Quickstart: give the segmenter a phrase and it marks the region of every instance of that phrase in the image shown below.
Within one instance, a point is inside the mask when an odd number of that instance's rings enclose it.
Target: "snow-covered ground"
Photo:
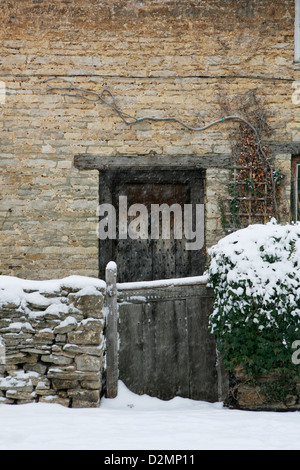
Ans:
[[[168,403],[148,396],[138,396],[132,393],[120,381],[118,398],[111,400],[103,398],[100,409],[71,409],[52,404],[33,404],[13,406],[9,405],[0,405],[0,450],[160,450],[204,450],[218,449],[239,450],[253,449],[300,450],[300,412],[279,413],[267,412],[249,412],[224,409],[221,403],[210,404],[177,397]]]

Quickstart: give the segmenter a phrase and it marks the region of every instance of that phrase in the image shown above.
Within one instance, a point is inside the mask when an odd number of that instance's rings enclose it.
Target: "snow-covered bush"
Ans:
[[[225,367],[231,372],[238,365],[243,366],[246,372],[256,374],[267,373],[278,369],[300,373],[299,367],[292,363],[293,342],[300,339],[300,224],[290,225],[280,225],[274,220],[265,225],[252,225],[227,236],[209,250],[210,264],[207,273],[209,277],[209,286],[213,288],[215,293],[214,310],[209,320],[210,330],[217,337],[220,350],[222,354]]]

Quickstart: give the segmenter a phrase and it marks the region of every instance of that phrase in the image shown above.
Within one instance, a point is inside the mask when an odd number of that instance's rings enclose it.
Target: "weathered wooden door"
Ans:
[[[99,248],[99,256],[100,278],[104,274],[106,263],[112,260],[118,264],[118,282],[142,281],[184,277],[202,275],[205,265],[204,249],[187,251],[186,246],[187,239],[184,230],[181,238],[175,237],[176,223],[174,212],[170,212],[170,235],[167,239],[160,230],[159,238],[153,238],[151,228],[151,206],[164,204],[171,207],[175,204],[181,206],[183,222],[184,206],[190,204],[195,208],[197,204],[204,204],[204,172],[200,170],[190,171],[182,171],[176,170],[154,172],[148,171],[100,172],[100,203],[109,202],[115,207],[117,216],[119,216],[119,205],[120,197],[127,198],[126,202],[128,207],[138,204],[142,205],[147,209],[149,217],[148,224],[148,238],[133,239],[129,237],[121,239],[119,229],[119,217],[117,217],[117,231],[115,240],[101,240]],[[128,216],[128,225],[133,217]]]
[[[157,237],[152,237],[152,206],[166,204],[169,208],[176,204],[184,213],[185,206],[204,205],[204,172],[200,170],[186,171],[173,170],[147,171],[122,171],[100,172],[100,204],[109,203],[115,208],[117,216],[117,227],[115,239],[100,240],[100,276],[103,276],[107,262],[115,261],[118,267],[117,275],[118,283],[118,311],[119,377],[132,392],[168,399],[178,396],[214,402],[218,400],[218,379],[215,338],[208,332],[208,316],[212,308],[213,296],[201,277],[198,282],[189,281],[189,277],[202,276],[205,266],[204,246],[197,250],[186,250],[187,237],[184,230],[181,237],[177,236],[175,212],[170,213],[169,226],[170,232],[168,237],[164,237],[161,229]],[[136,238],[132,237],[124,237],[124,221],[120,221],[120,211],[124,215],[123,201],[126,202],[126,232],[135,216],[127,209],[137,204],[142,205],[148,217],[144,229],[148,236]],[[153,286],[154,281],[173,279],[170,286]]]

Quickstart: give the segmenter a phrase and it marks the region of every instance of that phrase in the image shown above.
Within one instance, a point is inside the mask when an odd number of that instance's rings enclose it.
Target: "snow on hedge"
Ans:
[[[214,288],[215,295],[214,310],[210,318],[210,328],[233,355],[238,353],[238,349],[243,350],[244,358],[249,358],[249,354],[256,354],[261,346],[261,361],[263,356],[263,349],[267,350],[269,341],[269,352],[271,357],[272,343],[277,345],[278,351],[273,348],[275,352],[284,362],[287,358],[282,353],[282,348],[291,348],[291,342],[300,338],[300,223],[294,224],[281,225],[274,220],[264,225],[252,225],[227,236],[209,250],[210,264],[207,273],[209,280],[209,286]]]

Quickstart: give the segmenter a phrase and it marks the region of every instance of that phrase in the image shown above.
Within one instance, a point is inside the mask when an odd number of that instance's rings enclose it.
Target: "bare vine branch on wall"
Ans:
[[[278,218],[278,182],[276,179],[276,172],[273,167],[272,158],[269,152],[262,142],[262,138],[265,122],[262,115],[255,114],[254,125],[250,120],[250,116],[245,117],[240,114],[231,114],[230,112],[226,115],[202,127],[196,127],[190,125],[178,118],[173,116],[165,117],[156,117],[152,116],[138,117],[129,114],[122,110],[117,104],[116,99],[112,91],[108,88],[104,87],[100,93],[76,86],[67,79],[59,77],[63,82],[67,83],[67,86],[51,86],[47,89],[47,93],[54,92],[63,92],[62,96],[84,99],[93,102],[99,101],[114,110],[125,124],[129,126],[145,121],[162,122],[174,122],[193,132],[202,132],[216,125],[231,121],[236,121],[240,123],[240,129],[241,133],[248,134],[248,143],[251,138],[252,151],[254,149],[252,156],[254,160],[257,160],[257,164],[262,169],[264,174],[269,180],[269,187],[271,194],[271,202],[272,208],[265,208],[273,217]],[[45,81],[48,82],[58,80],[57,76]],[[246,160],[241,163],[247,164]]]

